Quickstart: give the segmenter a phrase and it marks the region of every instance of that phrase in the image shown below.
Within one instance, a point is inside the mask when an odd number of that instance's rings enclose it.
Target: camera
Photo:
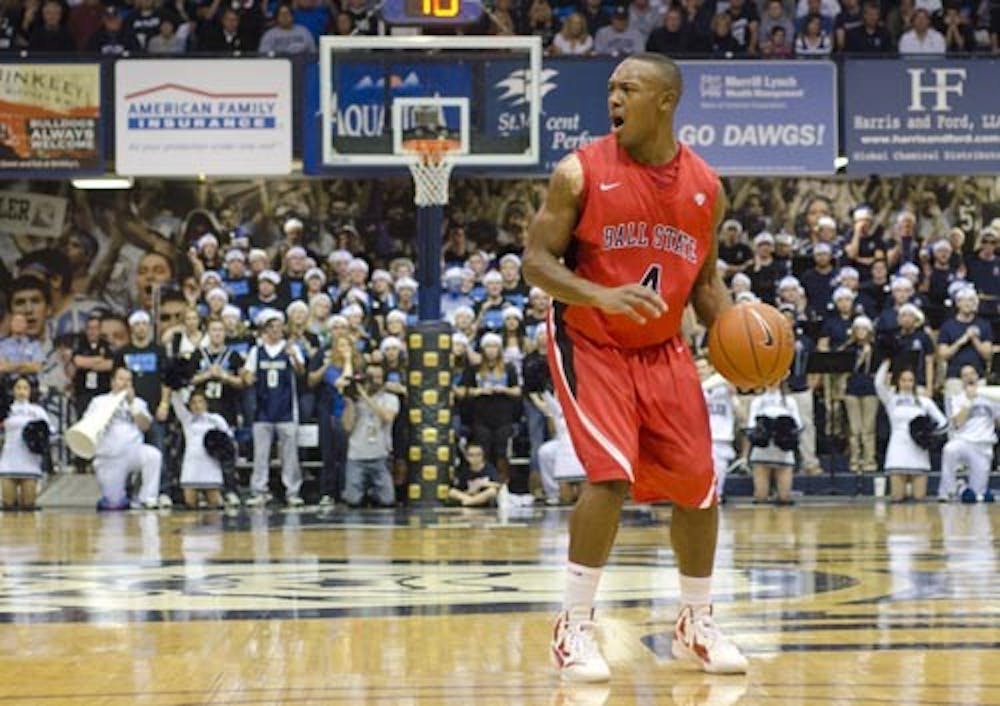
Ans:
[[[367,381],[366,376],[362,373],[356,373],[351,376],[348,384],[344,390],[344,396],[349,398],[356,399],[360,396],[360,389]]]

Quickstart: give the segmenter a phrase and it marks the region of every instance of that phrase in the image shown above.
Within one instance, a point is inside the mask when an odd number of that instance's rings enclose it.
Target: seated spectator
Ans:
[[[795,40],[795,57],[804,58],[828,56],[832,51],[832,39],[822,28],[820,15],[810,15],[805,19],[802,30]]]
[[[710,42],[710,51],[713,56],[728,58],[745,54],[743,47],[731,34],[732,20],[728,13],[720,12],[712,19]]]
[[[558,25],[551,4],[546,0],[532,0],[521,26],[519,33],[530,36],[538,36],[542,39],[543,51],[548,51],[558,30]]]
[[[885,54],[894,50],[892,38],[882,21],[881,5],[875,0],[867,0],[863,7],[861,24],[846,31],[844,37],[843,51],[852,54]]]
[[[837,16],[841,9],[838,0],[798,0],[796,4],[796,18],[800,19],[809,14],[820,14],[828,18],[832,23],[833,18]]]
[[[295,25],[304,27],[310,32],[317,44],[330,22],[330,10],[324,0],[293,0],[293,17]]]
[[[694,52],[707,53],[710,49],[715,3],[709,3],[704,0],[683,0],[680,6],[683,17],[683,24],[686,32],[690,32],[688,50]]]
[[[691,45],[692,34],[689,29],[684,27],[682,11],[676,7],[671,7],[664,17],[662,25],[653,29],[648,38],[645,47],[647,51],[659,53],[669,56],[673,56],[687,52]]]
[[[534,339],[537,331],[545,329],[547,317],[551,306],[551,297],[545,292],[539,288],[533,286],[529,293],[529,302],[527,307],[524,311],[524,321],[526,334],[529,338]]]
[[[622,57],[643,51],[644,46],[644,39],[638,31],[629,27],[629,10],[623,6],[617,6],[612,14],[611,23],[597,31],[594,42],[594,50],[596,54]]]
[[[795,54],[794,48],[788,41],[786,30],[783,26],[776,25],[771,28],[770,34],[765,42],[761,43],[761,54],[763,58],[774,59],[783,59],[792,58]]]
[[[377,13],[373,11],[369,0],[347,0],[342,4],[341,9],[350,15],[357,34],[362,35],[371,35],[373,36],[378,34],[378,17]]]
[[[759,17],[756,3],[751,0],[729,0],[728,5],[724,11],[731,18],[730,33],[740,47],[740,53],[756,54],[758,50],[758,39]]]
[[[176,30],[174,17],[168,16],[164,16],[160,25],[158,34],[150,38],[147,47],[147,53],[157,55],[176,55],[183,54],[186,50],[187,41],[185,37],[179,35]]]
[[[266,308],[272,308],[280,311],[286,308],[288,301],[278,295],[278,288],[281,283],[281,276],[273,270],[263,270],[257,278],[257,293],[247,298],[246,311],[249,319],[255,322],[260,312]]]
[[[519,417],[521,389],[514,365],[505,364],[501,353],[502,339],[498,334],[488,333],[483,336],[480,343],[482,358],[478,366],[466,369],[457,392],[459,399],[469,399],[471,419],[467,420],[471,428],[471,439],[481,444],[486,452],[487,458],[497,467],[502,484],[509,480],[508,444],[513,432],[512,424],[515,417]]]
[[[813,17],[819,17],[821,26],[821,33],[833,37],[834,31],[834,19],[839,12],[839,8],[834,14],[823,13],[822,0],[809,0],[809,11],[804,15],[797,17],[795,23],[797,35],[803,34],[808,20]]]
[[[474,305],[471,297],[462,292],[463,276],[461,268],[455,267],[449,267],[445,272],[443,278],[443,289],[441,295],[440,306],[441,318],[451,320],[455,311],[460,307],[468,307]]]
[[[898,50],[900,55],[915,55],[944,54],[946,50],[946,44],[944,36],[931,26],[930,14],[924,8],[917,8],[913,11],[912,22],[912,29],[907,31],[900,37]]]
[[[512,36],[517,34],[519,24],[514,0],[495,0],[493,12],[484,13],[483,19],[484,29],[483,34],[494,36]]]
[[[134,0],[135,4],[133,12],[127,21],[126,26],[135,38],[141,50],[147,50],[148,40],[159,33],[159,28],[163,18],[157,8],[157,0]]]
[[[275,15],[275,25],[263,33],[259,44],[258,51],[264,54],[294,54],[315,53],[317,49],[315,40],[309,30],[301,25],[294,24],[294,16],[293,11],[289,5],[283,4],[277,8]]]
[[[593,38],[600,29],[610,24],[610,17],[604,9],[603,0],[581,0],[578,4],[580,14],[586,25],[587,34]]]
[[[356,507],[362,504],[370,492],[376,506],[387,507],[395,504],[395,489],[389,466],[393,438],[392,433],[393,423],[400,409],[397,396],[385,389],[384,370],[380,364],[370,363],[366,366],[364,379],[349,387],[347,393],[352,398],[344,413],[343,425],[349,434],[347,456],[345,484],[343,499],[349,506]]]
[[[106,11],[104,3],[100,0],[84,0],[78,4],[70,8],[67,27],[73,36],[77,49],[82,52],[87,50],[88,43],[91,37],[101,28]],[[3,33],[0,31],[0,42],[2,42]],[[9,48],[4,46],[0,43],[0,49]],[[0,20],[0,28],[5,23]]]
[[[662,26],[664,22],[664,13],[661,5],[650,0],[633,0],[628,5],[628,27],[641,35],[643,43],[646,43],[654,30]],[[682,18],[678,7],[678,19]]]
[[[784,28],[786,37],[793,37],[795,33],[795,25],[785,11],[785,6],[782,0],[767,0],[763,16],[760,21],[760,25],[759,29],[762,43],[770,38],[774,27],[780,27]]]
[[[955,296],[956,311],[953,317],[942,324],[938,338],[938,357],[946,363],[945,395],[952,396],[958,394],[962,387],[959,376],[962,366],[970,365],[979,377],[985,376],[986,366],[992,356],[993,329],[989,322],[977,316],[979,301],[975,288],[969,286],[960,288]]]
[[[860,0],[841,0],[842,4],[840,11],[835,17],[834,32],[835,46],[838,51],[843,49],[846,39],[846,33],[854,29],[862,26],[863,22]]]
[[[824,318],[818,343],[818,351],[835,351],[840,350],[848,343],[850,331],[855,315],[855,293],[845,286],[840,286],[832,293],[833,311]]]
[[[139,46],[133,34],[125,26],[122,14],[122,9],[112,5],[106,7],[102,25],[90,38],[85,49],[89,52],[109,56],[117,56],[128,53],[139,51]]]
[[[465,462],[460,465],[453,478],[448,494],[449,499],[465,507],[485,506],[493,502],[497,495],[500,486],[497,480],[497,472],[494,466],[486,461],[484,449],[481,445],[474,441],[468,441],[465,447],[464,454]]]
[[[394,311],[405,315],[405,324],[410,327],[417,322],[419,317],[417,296],[418,284],[412,277],[402,277],[397,280],[395,284],[395,292],[397,299]]]
[[[962,17],[959,7],[953,4],[949,4],[944,11],[943,21],[945,29],[944,37],[947,53],[955,53],[970,52],[976,49],[976,42],[973,30],[969,23]]]
[[[354,25],[352,17],[349,13],[341,11],[332,19],[328,33],[337,36],[351,36],[354,32]]]
[[[76,41],[67,26],[63,5],[57,0],[46,0],[41,8],[41,22],[35,25],[28,34],[27,49],[32,52],[51,53],[76,53]]]
[[[503,294],[503,277],[499,272],[492,270],[483,277],[483,282],[486,288],[486,297],[476,305],[476,328],[480,331],[500,331],[503,321],[502,312],[510,303]]]
[[[222,13],[219,19],[205,25],[203,31],[199,32],[197,46],[199,52],[224,53],[254,51],[256,47],[248,39],[241,25],[242,21],[240,15],[231,8],[226,8]]]
[[[575,55],[588,55],[593,52],[594,44],[592,37],[587,31],[587,24],[583,16],[579,13],[574,13],[566,18],[561,29],[554,38],[550,47],[550,53],[557,56],[562,55],[570,56]]]

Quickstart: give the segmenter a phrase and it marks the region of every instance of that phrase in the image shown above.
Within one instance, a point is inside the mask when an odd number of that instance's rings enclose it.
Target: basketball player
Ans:
[[[108,397],[126,390],[127,395],[116,409],[98,444],[94,464],[95,474],[101,489],[101,498],[98,504],[99,509],[127,509],[126,483],[129,473],[141,471],[142,480],[138,502],[144,508],[153,509],[159,506],[157,497],[160,481],[162,454],[157,448],[144,442],[144,435],[153,422],[153,416],[144,400],[137,396],[132,383],[134,377],[128,367],[117,367],[112,374],[110,393],[96,396],[83,414],[84,418],[100,406],[107,403]]]
[[[716,269],[717,247],[713,235],[727,207],[718,177],[697,155],[676,140],[672,123],[683,88],[679,68],[668,58],[654,54],[638,54],[619,63],[609,80],[609,109],[612,132],[562,160],[552,175],[546,200],[530,229],[523,268],[529,283],[547,291],[557,302],[549,316],[549,362],[574,446],[589,477],[570,520],[569,562],[564,605],[556,623],[550,652],[565,681],[608,681],[610,670],[597,644],[593,616],[594,596],[617,531],[621,507],[629,490],[637,502],[672,500],[671,539],[680,572],[681,610],[675,626],[672,653],[710,672],[744,672],[748,664],[736,646],[718,630],[712,617],[711,582],[718,526],[717,496],[708,416],[692,357],[680,336],[681,317],[688,301],[707,327],[732,303]]]
[[[960,369],[961,393],[950,397],[948,407],[951,421],[954,431],[951,439],[944,447],[942,455],[942,471],[938,494],[939,501],[946,501],[955,495],[958,467],[964,464],[968,470],[968,486],[961,495],[962,502],[993,501],[993,495],[989,488],[989,477],[994,446],[997,442],[996,427],[1000,417],[1000,404],[985,397],[979,387],[979,374],[973,365],[965,365]]]

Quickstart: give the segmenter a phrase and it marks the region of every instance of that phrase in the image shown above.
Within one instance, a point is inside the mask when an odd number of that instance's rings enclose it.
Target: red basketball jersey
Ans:
[[[656,289],[670,308],[660,319],[647,319],[646,325],[639,325],[623,315],[609,315],[588,306],[560,306],[556,313],[561,315],[567,327],[598,343],[626,348],[639,348],[661,344],[679,333],[683,310],[698,274],[710,250],[713,234],[713,212],[719,187],[718,176],[691,150],[681,143],[674,159],[666,165],[648,166],[632,160],[613,135],[606,136],[577,151],[584,177],[581,215],[565,259],[567,266],[580,276],[601,285],[613,287],[638,282]]]

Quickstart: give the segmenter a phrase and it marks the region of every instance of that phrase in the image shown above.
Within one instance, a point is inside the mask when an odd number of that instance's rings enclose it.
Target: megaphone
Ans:
[[[78,422],[66,431],[64,438],[69,449],[74,455],[87,460],[94,458],[100,438],[109,424],[115,412],[127,395],[128,391],[124,390],[109,396],[101,396],[100,403],[83,416]]]

